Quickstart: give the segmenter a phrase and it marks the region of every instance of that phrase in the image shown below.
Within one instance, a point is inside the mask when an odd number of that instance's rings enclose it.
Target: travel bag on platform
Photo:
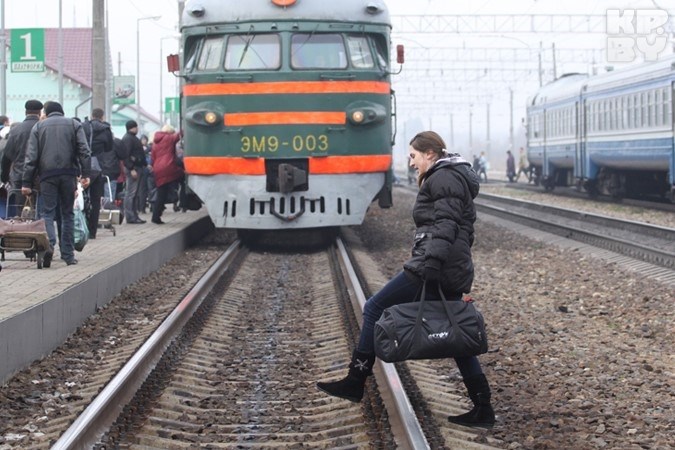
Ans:
[[[442,301],[426,301],[426,283],[424,283],[418,301],[401,304],[385,309],[374,327],[375,352],[378,358],[386,362],[395,362],[419,359],[433,359],[474,356],[488,352],[488,344],[483,318],[472,302],[462,301],[447,301],[439,288]]]

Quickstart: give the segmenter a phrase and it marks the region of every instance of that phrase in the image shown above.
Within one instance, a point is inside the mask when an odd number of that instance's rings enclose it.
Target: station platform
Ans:
[[[22,252],[7,252],[0,273],[0,384],[14,373],[47,354],[66,340],[89,316],[116,296],[125,287],[155,270],[212,230],[213,225],[204,207],[200,211],[174,212],[169,208],[162,214],[163,225],[150,223],[150,214],[141,215],[147,224],[123,224],[115,226],[116,235],[104,227],[98,230],[96,239],[89,240],[82,252],[76,252],[77,265],[67,266],[56,249],[50,268],[37,269],[37,263],[26,258]]]

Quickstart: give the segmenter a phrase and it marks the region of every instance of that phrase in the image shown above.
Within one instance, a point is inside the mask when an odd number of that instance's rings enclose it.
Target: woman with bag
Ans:
[[[406,261],[402,270],[365,303],[363,315],[363,324],[358,344],[352,356],[347,376],[343,380],[317,383],[317,387],[328,394],[358,403],[362,398],[367,377],[372,374],[372,368],[375,360],[374,339],[374,327],[385,308],[413,301],[423,283],[427,282],[427,300],[440,300],[438,288],[442,289],[448,301],[461,301],[464,293],[470,292],[474,271],[471,253],[476,215],[473,199],[477,196],[479,189],[479,177],[471,168],[470,164],[458,154],[448,154],[445,150],[445,143],[439,135],[432,131],[425,131],[416,135],[410,142],[410,166],[417,168],[419,189],[413,210],[413,217],[416,228],[411,258]],[[491,394],[490,387],[476,356],[454,358],[474,406],[472,410],[462,415],[448,417],[449,422],[463,425],[491,428],[495,422],[494,412],[490,402]]]

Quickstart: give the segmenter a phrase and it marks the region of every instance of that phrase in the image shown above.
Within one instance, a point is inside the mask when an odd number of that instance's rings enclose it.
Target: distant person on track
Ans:
[[[74,119],[65,117],[61,103],[49,101],[44,104],[45,119],[38,122],[32,127],[26,151],[25,164],[22,179],[22,195],[31,195],[34,180],[39,177],[40,188],[41,208],[51,248],[45,251],[43,267],[50,267],[56,242],[56,231],[53,224],[58,214],[61,219],[61,228],[59,241],[61,258],[69,265],[78,264],[74,254],[74,214],[73,209],[77,187],[77,176],[90,173],[90,152],[82,125]],[[85,177],[80,181],[85,189],[89,184],[89,177]]]
[[[521,174],[524,174],[527,181],[529,182],[531,177],[530,175],[529,162],[525,150],[521,146],[519,156],[519,169],[515,179],[517,183]]]
[[[507,152],[507,158],[506,167],[507,169],[506,174],[509,181],[510,182],[514,182],[515,176],[516,178],[515,164],[515,160],[513,155],[511,151],[509,149]]]
[[[374,342],[374,326],[385,308],[413,300],[424,281],[441,287],[448,300],[461,301],[464,293],[470,292],[474,275],[471,248],[474,238],[474,223],[477,217],[473,201],[479,191],[479,180],[469,163],[456,153],[448,154],[443,139],[434,131],[425,131],[416,135],[410,142],[410,164],[417,169],[419,190],[413,209],[413,218],[416,228],[411,258],[404,263],[403,269],[378,292],[367,301],[363,313],[363,325],[358,343],[352,355],[348,373],[344,379],[332,382],[318,382],[317,387],[330,395],[357,402],[362,399],[367,378],[371,373],[375,361]],[[477,357],[454,358],[474,406],[470,412],[447,418],[451,422],[468,426],[491,427],[495,424],[494,412],[490,402],[491,396],[490,388]],[[430,289],[426,296],[431,300],[441,300],[436,289]]]
[[[488,181],[487,172],[489,168],[489,163],[485,155],[485,152],[481,152],[480,156],[478,160],[478,168],[476,171],[479,176],[479,180],[483,176],[485,182],[487,183]]]

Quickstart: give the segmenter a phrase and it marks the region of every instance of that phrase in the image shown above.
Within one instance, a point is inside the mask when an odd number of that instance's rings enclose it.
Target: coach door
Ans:
[[[586,139],[587,133],[587,107],[586,100],[579,99],[579,101],[575,102],[576,122],[575,127],[575,154],[574,175],[577,188],[581,189],[583,181],[585,170]]]

